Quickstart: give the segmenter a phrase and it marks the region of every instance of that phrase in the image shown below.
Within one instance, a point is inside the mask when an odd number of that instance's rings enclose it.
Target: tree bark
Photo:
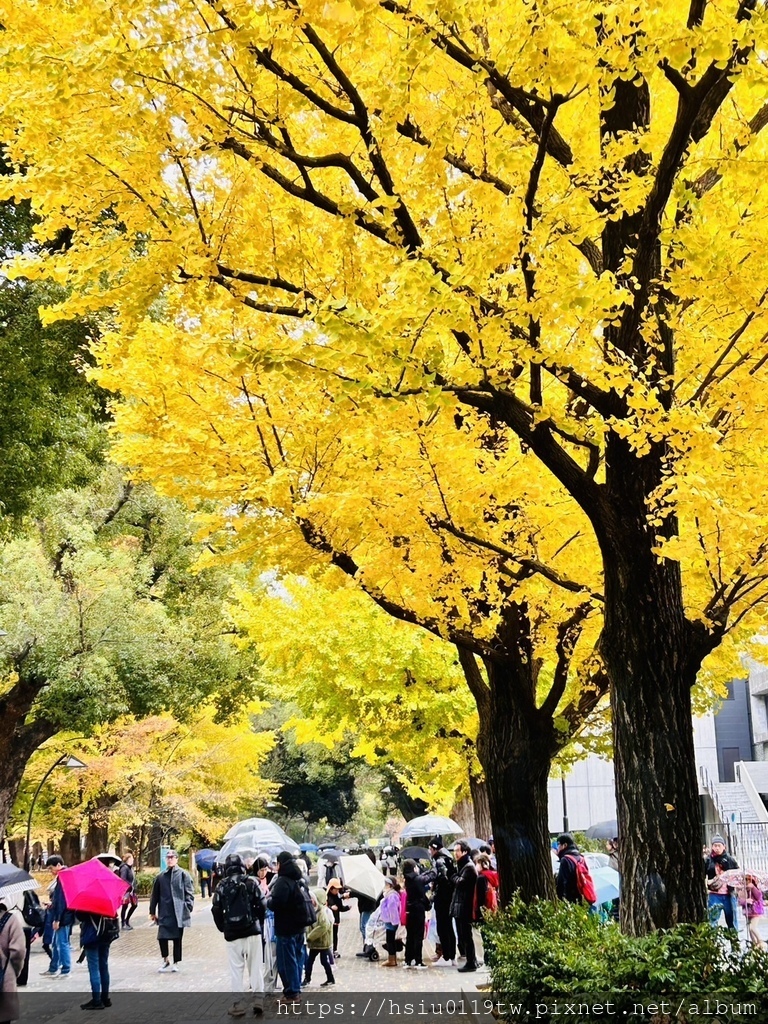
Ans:
[[[45,682],[37,677],[30,679],[22,677],[14,685],[0,700],[0,841],[5,838],[8,823],[27,763],[37,748],[56,733],[57,729],[53,723],[43,719],[27,720],[36,699]]]
[[[474,836],[485,839],[492,835],[492,824],[487,786],[486,781],[470,773],[469,782],[474,820]]]
[[[62,833],[59,844],[59,851],[67,866],[78,864],[82,861],[81,840],[80,829],[68,829]]]
[[[483,681],[474,655],[459,648],[460,659],[468,683],[478,705],[479,724],[477,753],[484,770],[500,880],[500,899],[506,905],[516,891],[527,901],[535,897],[554,898],[554,882],[549,851],[547,783],[553,755],[551,717],[539,713],[534,701],[530,660],[486,661],[487,684]]]
[[[601,651],[611,682],[615,773],[622,880],[621,921],[623,931],[636,936],[683,922],[699,922],[705,920],[706,901],[700,845],[701,819],[695,764],[690,690],[708,645],[706,631],[685,617],[679,562],[659,559],[654,552],[658,532],[674,535],[678,526],[671,517],[662,527],[648,525],[646,501],[661,473],[662,460],[659,451],[637,459],[622,441],[609,440],[608,492],[617,496],[600,537],[605,567],[605,615]]]

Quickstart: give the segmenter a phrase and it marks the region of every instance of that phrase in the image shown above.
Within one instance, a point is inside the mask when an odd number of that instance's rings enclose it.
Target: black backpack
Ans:
[[[302,878],[296,881],[297,891],[297,910],[296,919],[297,923],[307,927],[317,922],[317,913],[306,881]]]
[[[41,904],[37,894],[33,891],[25,891],[23,895],[23,901],[22,916],[26,924],[30,927],[34,929],[42,930],[45,923],[45,911]]]
[[[245,936],[254,932],[256,920],[253,905],[252,892],[249,888],[245,876],[232,876],[222,880],[215,890],[212,902],[212,912],[216,926],[221,931],[238,932]]]

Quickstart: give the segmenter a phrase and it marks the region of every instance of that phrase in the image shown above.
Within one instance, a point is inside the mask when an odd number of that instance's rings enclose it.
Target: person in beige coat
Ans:
[[[0,994],[0,1024],[5,1024],[20,1017],[17,991],[17,978],[23,967],[26,954],[26,945],[21,915],[8,909],[7,905],[0,900],[0,973],[5,966]]]

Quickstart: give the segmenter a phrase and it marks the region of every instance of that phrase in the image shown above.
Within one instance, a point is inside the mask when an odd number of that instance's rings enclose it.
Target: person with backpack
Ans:
[[[475,904],[475,890],[477,883],[477,871],[471,857],[470,845],[464,840],[460,839],[454,845],[454,857],[456,861],[456,873],[450,911],[451,915],[455,922],[458,944],[465,957],[465,964],[457,970],[463,973],[476,971],[479,965],[477,960],[472,929]]]
[[[212,899],[212,915],[217,928],[223,933],[226,943],[231,976],[231,985],[233,993],[243,993],[245,989],[244,973],[247,971],[255,1001],[253,1007],[254,1014],[261,1015],[263,1011],[264,981],[264,956],[262,938],[265,910],[265,897],[257,879],[248,875],[242,859],[238,854],[227,856],[224,867],[224,876],[217,887]],[[237,999],[228,1012],[231,1017],[243,1017],[247,1011],[243,1001]]]
[[[556,891],[559,898],[572,903],[580,903],[585,902],[590,905],[594,905],[597,898],[587,864],[570,833],[563,833],[557,837],[557,855],[560,861],[556,884]]]
[[[498,872],[491,867],[490,855],[480,853],[476,858],[474,863],[478,874],[475,892],[474,921],[478,923],[482,922],[484,913],[495,913],[498,909],[498,901],[499,879]]]
[[[87,913],[78,913],[76,918],[80,921],[81,929],[80,943],[86,956],[92,995],[91,1000],[81,1005],[82,1010],[96,1010],[111,1007],[111,1001],[109,994],[110,979],[108,963],[111,945],[120,935],[120,924],[117,915],[111,916]]]
[[[317,905],[317,922],[307,930],[306,940],[309,952],[305,970],[303,985],[308,986],[311,982],[312,971],[314,963],[318,956],[326,974],[326,981],[321,983],[321,988],[335,985],[335,977],[333,971],[333,966],[335,962],[332,951],[333,929],[333,916],[327,905],[327,892],[322,888],[318,887],[311,891]]]
[[[307,884],[300,869],[293,856],[285,850],[277,855],[277,873],[267,905],[274,915],[277,969],[283,985],[282,1005],[300,1005],[301,974],[305,928],[315,923],[317,916]]]
[[[21,916],[12,910],[14,903],[13,896],[0,898],[0,1021],[6,1022],[18,1018],[19,1012],[17,989],[17,980],[23,968],[26,955],[26,943]]]

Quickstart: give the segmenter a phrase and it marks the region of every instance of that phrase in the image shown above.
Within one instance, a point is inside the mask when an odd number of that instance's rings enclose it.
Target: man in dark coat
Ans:
[[[718,924],[721,912],[725,915],[726,927],[732,930],[735,926],[733,889],[719,879],[720,872],[739,868],[736,860],[726,852],[725,839],[719,834],[715,834],[712,839],[710,853],[705,862],[705,872],[707,880],[709,916],[710,922],[714,925]]]
[[[278,870],[268,901],[268,908],[274,912],[274,930],[276,941],[276,951],[277,969],[284,987],[281,1002],[295,1004],[300,1002],[301,975],[304,937],[304,930],[308,923],[301,886],[305,884],[301,870],[292,855],[283,850],[277,857]]]
[[[67,906],[66,899],[58,876],[66,867],[62,857],[58,855],[53,855],[48,858],[47,865],[54,877],[55,883],[51,891],[51,916],[53,932],[52,957],[49,967],[43,974],[53,977],[60,970],[62,976],[69,975],[71,971],[71,949],[70,940],[71,932],[75,919],[74,913]]]
[[[470,846],[463,840],[457,840],[454,846],[454,854],[457,872],[454,881],[454,890],[449,912],[455,921],[459,947],[464,953],[466,961],[463,967],[459,968],[459,972],[472,972],[478,969],[472,926],[474,915],[474,898],[477,879],[477,872],[470,856]]]
[[[169,850],[166,855],[167,869],[156,876],[151,895],[149,911],[150,918],[159,925],[157,935],[163,962],[157,973],[178,972],[178,963],[182,960],[182,944],[183,930],[191,925],[191,913],[194,902],[194,887],[191,875],[178,866],[178,856],[175,850]],[[169,940],[173,945],[173,964],[169,959]]]
[[[448,967],[455,966],[456,948],[456,938],[450,911],[453,894],[453,881],[456,871],[455,865],[448,850],[444,848],[442,835],[435,835],[430,842],[429,849],[436,875],[433,885],[433,909],[441,953],[434,963],[439,967]]]
[[[576,863],[582,856],[570,833],[564,833],[557,837],[557,855],[560,861],[557,877],[556,886],[557,896],[561,899],[577,904],[584,902],[578,889],[576,873]]]

